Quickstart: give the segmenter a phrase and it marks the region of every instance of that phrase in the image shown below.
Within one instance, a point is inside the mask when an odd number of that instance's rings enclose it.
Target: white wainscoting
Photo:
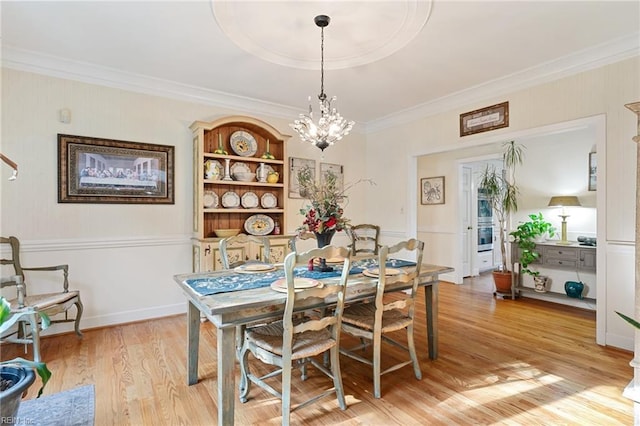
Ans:
[[[192,272],[191,235],[172,235],[167,236],[64,240],[21,241],[21,261],[24,266],[44,266],[62,264],[69,264],[69,288],[79,290],[84,308],[81,324],[81,330],[185,313],[187,305],[186,300],[173,279],[173,275]],[[56,280],[54,273],[26,273],[31,294],[54,291],[61,287],[61,281]],[[56,324],[43,334],[56,334],[73,330],[72,324]],[[2,252],[3,258],[9,253]]]

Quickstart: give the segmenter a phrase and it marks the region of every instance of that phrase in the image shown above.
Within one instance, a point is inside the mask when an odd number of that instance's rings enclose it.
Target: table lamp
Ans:
[[[561,239],[557,244],[571,244],[567,239],[567,223],[566,218],[570,216],[566,214],[565,207],[581,206],[581,205],[577,196],[552,196],[548,204],[549,207],[562,207],[562,213],[558,216],[562,218],[561,229]]]

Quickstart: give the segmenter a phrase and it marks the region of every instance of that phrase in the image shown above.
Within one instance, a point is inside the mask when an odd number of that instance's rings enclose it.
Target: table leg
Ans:
[[[235,380],[235,374],[234,370],[236,357],[236,346],[235,337],[236,331],[235,327],[227,327],[217,329],[217,350],[218,372],[217,374],[218,382],[217,388],[218,392],[218,425],[234,425]]]
[[[187,365],[188,375],[188,384],[191,385],[198,383],[198,366],[199,344],[200,318],[200,312],[196,306],[191,302],[189,300],[188,305],[187,317],[188,327]]]
[[[438,327],[437,323],[438,313],[438,287],[439,283],[437,279],[425,286],[425,303],[427,335],[429,358],[435,360],[438,356]]]

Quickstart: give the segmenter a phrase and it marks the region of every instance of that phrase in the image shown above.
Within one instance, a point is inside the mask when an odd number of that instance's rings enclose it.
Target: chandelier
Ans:
[[[309,102],[309,109],[307,114],[302,114],[290,125],[299,135],[302,141],[309,142],[323,151],[328,147],[348,134],[354,126],[354,121],[348,121],[342,117],[335,107],[332,107],[331,103],[336,100],[336,97],[328,98],[324,92],[324,27],[328,26],[331,17],[324,15],[319,15],[314,18],[315,24],[321,28],[321,77],[320,94],[318,95],[320,111],[320,116],[316,124],[313,119],[313,112],[311,104],[311,97],[308,98]]]

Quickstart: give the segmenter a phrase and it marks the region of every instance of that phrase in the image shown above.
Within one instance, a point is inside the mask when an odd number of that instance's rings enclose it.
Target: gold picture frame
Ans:
[[[70,135],[58,134],[58,203],[101,203],[124,204],[174,204],[174,147],[172,146]]]
[[[486,107],[472,111],[460,114],[460,137],[493,130],[509,126],[509,101]]]

